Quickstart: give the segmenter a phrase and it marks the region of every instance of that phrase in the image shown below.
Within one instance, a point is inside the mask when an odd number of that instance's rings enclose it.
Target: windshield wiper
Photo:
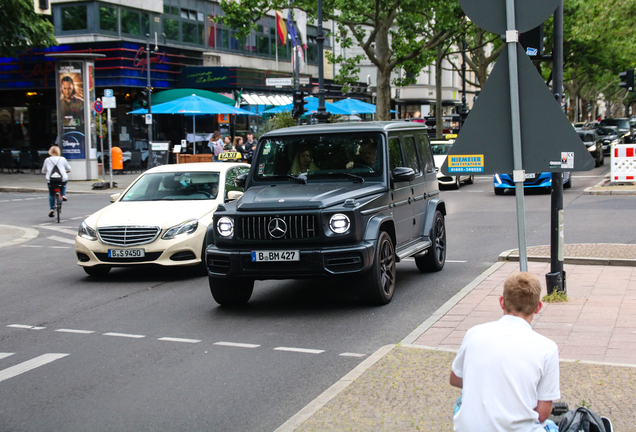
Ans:
[[[284,174],[286,175],[276,175],[264,177],[261,178],[265,179],[269,179],[268,180],[280,178],[288,178],[296,181],[302,184],[306,184],[307,182],[307,177],[304,175]]]
[[[364,178],[358,175],[347,172],[326,172],[328,173],[324,173],[324,175],[331,176],[339,176],[337,175],[349,177],[359,181],[360,183],[364,183]]]

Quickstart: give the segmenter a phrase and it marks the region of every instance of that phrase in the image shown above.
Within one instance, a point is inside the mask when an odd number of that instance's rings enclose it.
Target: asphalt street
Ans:
[[[385,307],[361,306],[347,281],[257,281],[253,297],[245,308],[221,308],[212,300],[205,277],[191,269],[114,269],[106,279],[91,279],[76,265],[73,244],[76,229],[84,217],[108,204],[107,195],[71,195],[64,205],[62,224],[51,223],[45,193],[0,193],[0,224],[37,230],[39,236],[21,244],[0,248],[0,399],[0,424],[13,431],[70,430],[273,431],[380,347],[399,342],[470,281],[492,265],[502,251],[517,248],[515,195],[494,196],[491,177],[484,176],[456,191],[441,192],[447,204],[448,262],[440,273],[421,274],[410,259],[398,264],[398,286],[393,301]],[[583,189],[600,181],[608,166],[575,176],[573,188],[565,191],[565,235],[568,243],[634,243],[634,230],[625,230],[632,218],[635,197],[582,195]],[[532,192],[525,195],[528,246],[549,244],[550,194]]]

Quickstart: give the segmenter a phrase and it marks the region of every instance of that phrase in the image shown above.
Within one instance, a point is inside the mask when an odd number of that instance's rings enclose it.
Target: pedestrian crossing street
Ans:
[[[70,355],[65,353],[47,353],[0,370],[0,382],[4,381],[40,367],[42,367],[50,363]],[[4,360],[16,354],[14,353],[10,353],[0,352],[0,368],[2,368]]]

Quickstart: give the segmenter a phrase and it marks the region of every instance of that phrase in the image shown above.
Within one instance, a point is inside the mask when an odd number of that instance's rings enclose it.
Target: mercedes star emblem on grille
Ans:
[[[268,231],[270,235],[274,238],[282,238],[286,234],[287,230],[287,224],[283,219],[279,218],[274,218],[269,222],[268,227]]]

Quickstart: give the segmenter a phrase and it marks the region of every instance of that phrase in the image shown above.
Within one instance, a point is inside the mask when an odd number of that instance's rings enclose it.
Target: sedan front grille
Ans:
[[[238,234],[243,240],[274,240],[278,239],[291,240],[312,239],[318,237],[316,216],[311,214],[305,215],[279,215],[257,216],[250,216],[240,217],[238,226],[240,230]],[[270,223],[275,219],[279,219],[283,221],[279,226],[284,228],[284,235],[280,230],[281,236],[275,237],[270,233]]]
[[[98,234],[101,241],[106,244],[126,247],[151,243],[157,238],[161,231],[161,228],[156,226],[113,226],[98,228]]]

